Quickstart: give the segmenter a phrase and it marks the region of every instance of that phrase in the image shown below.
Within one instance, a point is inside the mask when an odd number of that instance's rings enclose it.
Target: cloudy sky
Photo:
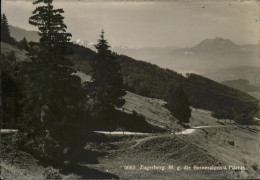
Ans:
[[[250,44],[258,42],[259,17],[259,6],[257,1],[244,1],[240,2],[236,1],[202,1],[180,2],[87,2],[72,0],[74,1],[58,2],[54,3],[55,7],[62,7],[65,11],[65,21],[69,30],[73,35],[74,40],[78,39],[87,40],[95,43],[103,27],[110,44],[118,46],[141,47],[153,46],[154,47],[164,47],[168,46],[179,47],[189,47],[197,44],[201,41],[207,38],[223,37],[231,40],[238,44]],[[28,24],[28,19],[35,7],[31,2],[25,1],[12,1],[2,0],[2,12],[6,14],[10,24],[16,26],[29,30],[35,30],[34,27]]]

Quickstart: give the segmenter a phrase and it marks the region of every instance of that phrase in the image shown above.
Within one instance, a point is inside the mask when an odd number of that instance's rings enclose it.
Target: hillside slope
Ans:
[[[184,88],[190,100],[193,107],[199,108],[212,111],[213,113],[217,111],[222,117],[228,118],[232,119],[241,114],[253,116],[259,111],[258,100],[247,94],[229,87],[225,86],[201,76],[194,74],[190,74],[186,77],[183,76],[174,71],[167,69],[163,69],[155,65],[141,61],[138,61],[129,57],[121,55],[116,55],[117,61],[121,64],[122,74],[126,88],[130,91],[144,96],[166,100],[168,96],[168,91],[171,84],[176,85],[182,85]],[[87,74],[91,74],[90,62],[95,59],[96,53],[93,51],[82,46],[77,45],[73,45],[74,54],[70,57],[75,64],[74,68]],[[2,49],[8,49],[10,45],[3,44]]]
[[[121,64],[123,74],[125,83],[130,90],[138,94],[150,97],[159,98],[166,100],[168,95],[169,87],[171,84],[175,85],[179,84],[183,86],[188,96],[192,106],[203,109],[208,110],[215,112],[220,111],[220,114],[224,116],[227,115],[229,118],[234,119],[235,115],[244,114],[248,114],[250,113],[255,114],[259,111],[258,102],[255,98],[245,93],[223,85],[218,83],[199,75],[194,74],[190,74],[185,77],[171,70],[167,69],[163,69],[155,65],[140,61],[137,61],[131,58],[124,56],[120,56],[118,59]]]
[[[187,93],[191,102],[191,105],[195,107],[211,111],[217,113],[220,118],[234,119],[242,114],[248,115],[250,114],[255,115],[259,111],[258,100],[247,94],[238,90],[228,87],[196,74],[190,74],[186,77],[185,77],[178,73],[168,69],[163,69],[155,65],[145,62],[136,60],[126,56],[120,55],[117,59],[121,65],[125,85],[128,90],[135,93],[143,96],[162,99],[166,100],[168,96],[168,91],[171,84],[175,85],[179,84],[183,86]],[[91,58],[87,55],[87,51],[91,51],[89,49],[79,46],[73,58],[75,64],[75,68],[86,73],[92,73],[89,64],[94,58],[94,54],[91,54]]]
[[[22,61],[27,59],[26,55],[27,53],[27,51],[23,50],[20,49],[12,45],[5,43],[1,42],[1,54],[7,55],[9,53],[14,52],[15,55],[18,61]]]
[[[184,128],[179,124],[178,119],[175,118],[169,110],[165,107],[167,103],[164,100],[160,99],[146,97],[127,91],[126,90],[126,95],[122,98],[125,99],[125,103],[122,108],[118,109],[126,113],[132,113],[134,110],[138,114],[144,117],[146,121],[152,125],[161,127],[162,128],[170,129],[173,131],[179,131]],[[199,109],[192,108],[192,113],[190,121],[187,125],[191,127],[198,126],[212,126],[219,125],[218,120],[212,117],[211,114],[212,112]],[[91,76],[87,75],[81,71],[77,71],[74,75],[80,76],[82,83],[91,81]]]

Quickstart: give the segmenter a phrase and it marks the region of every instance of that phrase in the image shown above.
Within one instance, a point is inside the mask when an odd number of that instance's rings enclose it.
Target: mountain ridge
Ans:
[[[9,24],[10,35],[18,41],[22,40],[24,37],[29,41],[37,41],[35,42],[39,41],[39,36],[37,31],[29,31],[16,26],[10,25]]]
[[[214,37],[216,38],[211,38],[202,40],[201,42],[193,46],[189,47],[167,47],[159,47],[161,46],[155,47],[148,47],[150,46],[139,48],[124,46],[112,46],[112,48],[133,49],[139,49],[137,50],[144,49],[156,49],[154,48],[163,49],[167,49],[172,50],[174,49],[179,51],[179,50],[183,49],[204,50],[209,50],[210,48],[223,49],[229,47],[237,48],[241,48],[246,47],[247,49],[250,48],[254,48],[259,47],[259,44],[248,44],[238,45],[229,39],[225,39],[221,37]],[[26,37],[28,41],[37,41],[39,40],[39,36],[37,31],[29,31],[13,25],[9,25],[10,27],[10,32],[12,37],[19,41],[24,37]],[[77,39],[72,41],[80,45],[90,48],[89,46],[93,46],[95,44],[92,42],[80,39]]]
[[[206,51],[210,50],[210,51],[215,49],[220,50],[226,49],[227,48],[231,49],[236,48],[240,47],[239,46],[235,44],[235,43],[228,39],[224,39],[219,37],[212,39],[206,39],[202,41],[198,44],[195,46],[190,49],[192,49],[196,51]]]

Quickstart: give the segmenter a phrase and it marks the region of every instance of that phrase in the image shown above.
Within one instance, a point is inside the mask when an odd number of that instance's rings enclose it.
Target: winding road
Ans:
[[[233,126],[229,125],[230,126],[226,125],[216,125],[212,126],[198,126],[183,130],[184,131],[177,132],[173,134],[180,135],[186,135],[194,133],[197,129],[214,128],[234,128],[238,127],[234,125]],[[94,131],[94,132],[103,134],[114,135],[151,135],[154,133],[144,133],[138,132],[122,131],[110,131],[112,132],[106,131]]]
[[[172,133],[170,134],[182,135],[186,135],[194,133],[195,131],[199,129],[214,128],[234,128],[241,127],[241,125],[214,125],[210,126],[198,126],[190,128],[184,130],[179,132]],[[139,132],[121,131],[95,131],[93,132],[102,134],[111,135],[152,135],[157,133],[143,133]],[[16,129],[2,129],[0,130],[1,134],[9,134],[18,132],[18,130]]]

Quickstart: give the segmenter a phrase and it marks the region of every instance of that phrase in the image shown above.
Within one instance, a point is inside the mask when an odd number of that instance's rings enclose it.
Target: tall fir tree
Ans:
[[[14,44],[15,42],[15,41],[10,35],[9,25],[8,22],[7,18],[5,14],[2,14],[1,17],[1,41],[4,42]]]
[[[122,75],[120,70],[120,66],[118,62],[116,62],[116,55],[109,50],[110,47],[108,43],[104,38],[104,31],[102,30],[100,37],[96,46],[97,52],[97,59],[93,62],[92,66],[93,70],[92,80],[94,85],[95,97],[97,103],[98,111],[99,115],[103,118],[109,118],[107,114],[112,114],[112,111],[117,107],[122,107],[126,101],[122,97],[126,94],[123,85],[123,80]]]
[[[29,18],[29,23],[39,28],[40,42],[38,43],[34,43],[34,47],[30,47],[29,55],[30,55],[32,61],[24,63],[23,73],[26,78],[25,87],[30,87],[24,92],[28,98],[24,100],[24,114],[23,119],[26,119],[26,124],[29,126],[24,130],[35,129],[37,130],[32,133],[39,132],[45,132],[45,129],[49,129],[53,132],[61,128],[67,127],[81,118],[79,113],[82,109],[82,102],[85,96],[84,92],[82,88],[80,78],[71,74],[76,71],[71,68],[71,63],[68,56],[70,53],[70,40],[71,34],[66,32],[66,26],[63,21],[64,17],[60,14],[64,12],[63,9],[53,9],[52,0],[38,0],[32,3],[36,5],[40,4],[43,6],[37,6],[33,12],[33,16]]]
[[[168,105],[168,106],[170,110],[177,119],[178,119],[180,123],[189,123],[189,119],[191,116],[190,102],[189,102],[188,98],[183,89],[183,87],[178,85],[175,87],[172,85],[169,90]]]

